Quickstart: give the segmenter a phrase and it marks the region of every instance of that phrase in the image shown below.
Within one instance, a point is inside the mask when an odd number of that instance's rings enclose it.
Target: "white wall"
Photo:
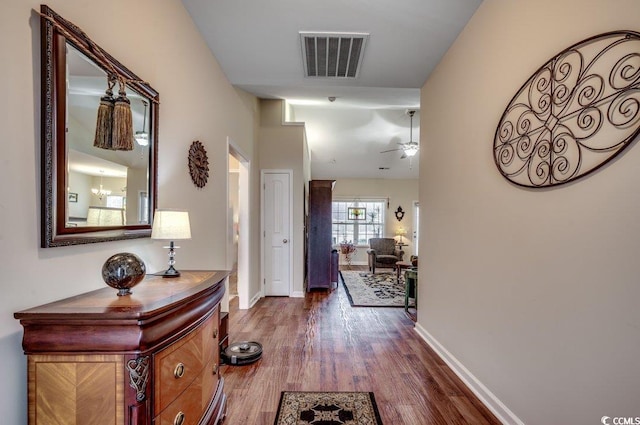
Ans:
[[[77,202],[69,202],[68,205],[69,208],[68,213],[69,217],[78,218],[84,218],[86,221],[89,206],[91,205],[91,196],[94,196],[91,191],[93,178],[89,175],[71,171],[68,173],[69,185],[69,192],[77,194]]]
[[[142,168],[128,167],[127,172],[127,177],[125,181],[126,192],[125,194],[127,203],[126,214],[126,224],[140,224],[140,211],[141,213],[140,202],[140,193],[148,192],[147,185],[147,178],[148,172],[146,167]]]
[[[261,106],[261,123],[259,139],[260,149],[260,169],[293,170],[292,184],[293,214],[292,220],[293,234],[291,239],[293,264],[293,295],[300,296],[304,294],[304,204],[305,172],[308,168],[304,161],[308,157],[304,132],[304,123],[284,123],[285,102],[280,100],[263,100],[259,101]]]
[[[545,190],[526,190],[504,180],[493,163],[492,146],[497,124],[512,96],[541,65],[564,48],[596,34],[619,29],[638,29],[640,2],[632,0],[563,0],[515,1],[485,0],[421,90],[421,128],[420,199],[424,206],[421,223],[420,257],[430,265],[420,270],[418,330],[439,343],[526,425],[571,424],[599,424],[602,416],[640,416],[640,313],[639,254],[640,250],[640,146],[631,146],[625,154],[595,173],[572,184]]]
[[[389,199],[389,208],[385,210],[386,222],[383,237],[395,237],[395,232],[400,226],[407,231],[407,237],[402,238],[407,245],[404,249],[405,254],[404,258],[407,262],[414,251],[412,237],[413,231],[413,202],[418,200],[418,186],[419,180],[415,179],[337,179],[332,196],[334,200],[352,200],[356,198],[365,199],[370,198]],[[359,247],[352,259],[352,264],[368,264],[367,258],[366,247]],[[395,211],[400,205],[405,213],[402,220],[398,221],[395,216]],[[340,258],[341,264],[345,258]]]
[[[46,3],[59,14],[82,28],[91,38],[160,92],[159,165],[159,207],[189,209],[194,239],[182,242],[177,257],[177,268],[225,268],[226,246],[222,236],[226,234],[226,138],[231,137],[252,161],[257,154],[255,144],[256,99],[234,89],[228,82],[179,0],[141,1],[51,0]],[[26,361],[21,348],[22,329],[12,313],[23,309],[104,286],[100,276],[101,264],[115,252],[130,251],[139,254],[151,272],[166,267],[166,252],[161,243],[145,239],[46,249],[40,248],[40,158],[40,23],[32,8],[39,9],[40,2],[28,0],[3,0],[0,6],[0,50],[7,59],[0,69],[0,80],[4,82],[4,101],[0,103],[0,180],[0,291],[0,356],[3,360],[4,375],[0,383],[0,410],[3,424],[27,424]],[[190,181],[186,159],[189,146],[193,140],[200,140],[207,150],[210,161],[210,177],[206,187],[200,191]],[[258,210],[257,173],[252,174],[252,221],[254,230]],[[252,261],[251,283],[254,291],[259,288],[256,261]],[[252,246],[258,245],[257,234],[251,234]]]

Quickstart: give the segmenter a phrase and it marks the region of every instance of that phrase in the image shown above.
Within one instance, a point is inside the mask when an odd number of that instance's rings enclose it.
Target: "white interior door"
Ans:
[[[290,240],[291,230],[291,173],[277,173],[265,172],[263,176],[263,198],[264,274],[264,290],[266,296],[289,296],[291,280],[291,244]]]

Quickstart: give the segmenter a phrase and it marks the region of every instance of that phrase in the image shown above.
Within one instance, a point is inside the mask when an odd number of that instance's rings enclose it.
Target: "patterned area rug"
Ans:
[[[396,272],[377,272],[373,274],[367,271],[341,271],[342,280],[349,299],[352,306],[396,307],[404,307],[405,286],[403,273],[401,275],[399,284],[396,280]]]
[[[356,425],[382,425],[380,415],[372,392],[290,392],[286,391],[281,394],[279,406],[274,425],[339,425],[343,424]]]

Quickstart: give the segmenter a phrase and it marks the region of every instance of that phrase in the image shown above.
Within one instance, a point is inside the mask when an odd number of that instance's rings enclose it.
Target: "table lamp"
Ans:
[[[395,235],[400,237],[399,241],[399,245],[404,245],[403,236],[405,236],[407,235],[407,231],[403,228],[401,227],[397,229]]]
[[[161,209],[156,209],[154,216],[151,238],[159,240],[170,240],[170,245],[163,248],[169,248],[169,268],[161,274],[164,278],[180,277],[180,272],[174,268],[175,260],[175,249],[180,248],[174,245],[174,240],[187,239],[191,238],[190,224],[189,219],[188,212],[184,211]]]

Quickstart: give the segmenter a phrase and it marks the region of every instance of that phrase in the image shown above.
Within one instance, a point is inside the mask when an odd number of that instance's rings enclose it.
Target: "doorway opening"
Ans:
[[[231,271],[227,293],[229,298],[238,297],[238,304],[240,309],[249,309],[249,236],[250,232],[249,223],[249,183],[250,163],[231,139],[228,138],[228,178],[227,219],[228,227],[227,238],[227,269]]]

